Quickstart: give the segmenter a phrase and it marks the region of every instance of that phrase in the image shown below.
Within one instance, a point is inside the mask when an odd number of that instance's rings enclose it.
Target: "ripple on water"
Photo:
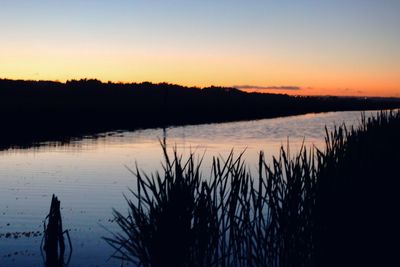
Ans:
[[[61,201],[64,228],[71,230],[71,236],[75,249],[71,266],[120,266],[120,261],[106,261],[113,251],[100,237],[108,234],[104,227],[111,230],[117,230],[112,217],[112,207],[124,212],[127,208],[122,193],[129,195],[128,187],[135,188],[135,178],[123,165],[134,168],[136,161],[144,171],[161,170],[162,153],[158,139],[163,137],[163,131],[159,129],[147,129],[128,133],[122,132],[106,134],[98,139],[87,139],[60,146],[43,146],[38,148],[22,150],[15,149],[0,153],[0,266],[38,266],[42,264],[39,247],[43,228],[42,222],[48,211],[52,194],[55,193]],[[207,176],[212,156],[219,155],[226,156],[234,147],[236,154],[246,148],[245,157],[246,161],[251,168],[256,169],[259,151],[263,149],[268,157],[277,154],[281,145],[286,145],[288,136],[293,151],[299,148],[305,138],[306,145],[323,146],[325,134],[325,124],[330,130],[336,124],[346,122],[348,126],[357,125],[360,120],[360,112],[333,112],[320,114],[311,114],[272,119],[168,128],[167,139],[170,147],[176,144],[179,152],[185,155],[193,151],[201,155],[205,151],[203,174]]]

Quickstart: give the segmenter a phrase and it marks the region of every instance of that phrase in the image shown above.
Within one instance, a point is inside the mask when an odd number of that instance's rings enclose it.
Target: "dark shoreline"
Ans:
[[[149,83],[129,84],[104,83],[94,80],[69,81],[65,83],[42,81],[28,81],[0,80],[0,118],[3,126],[0,132],[0,150],[30,147],[43,142],[67,142],[89,136],[95,137],[102,133],[164,127],[263,119],[324,112],[392,109],[400,107],[400,99],[392,98],[325,97],[300,97],[278,94],[245,93],[234,88],[213,87],[200,89],[168,84],[153,84]]]

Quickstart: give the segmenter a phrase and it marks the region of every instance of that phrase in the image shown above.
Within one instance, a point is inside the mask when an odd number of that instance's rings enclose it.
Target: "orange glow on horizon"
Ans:
[[[388,97],[400,97],[400,68],[399,1],[365,1],[361,4],[357,1],[322,1],[312,4],[307,1],[295,1],[289,4],[276,1],[254,1],[250,4],[244,1],[190,1],[176,0],[173,4],[166,1],[58,1],[56,5],[50,1],[5,1],[0,10],[0,21],[3,26],[0,48],[0,78],[62,81],[85,78],[127,83],[147,81],[155,83],[164,82],[196,87],[244,85],[248,88],[276,88],[265,92],[298,95],[377,96]],[[301,90],[276,90],[290,86]]]
[[[113,49],[107,45],[95,46],[93,44],[69,46],[42,46],[33,44],[29,49],[21,45],[11,46],[4,46],[0,52],[0,77],[12,79],[67,81],[72,79],[91,78],[103,81],[122,82],[126,83],[147,81],[155,83],[164,82],[186,86],[206,87],[213,86],[233,87],[231,85],[277,86],[292,85],[300,88],[300,90],[256,90],[248,89],[244,91],[253,91],[273,93],[281,93],[293,95],[323,95],[400,97],[400,77],[395,69],[387,67],[380,69],[369,66],[362,66],[358,70],[356,65],[353,69],[327,62],[325,67],[321,67],[318,63],[310,63],[304,60],[287,59],[265,55],[240,55],[228,50],[218,55],[210,51],[160,50],[155,53],[143,47],[136,50]]]

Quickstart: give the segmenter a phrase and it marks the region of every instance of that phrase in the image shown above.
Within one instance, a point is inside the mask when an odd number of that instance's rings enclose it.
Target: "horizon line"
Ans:
[[[226,86],[216,85],[204,86],[190,85],[185,85],[163,81],[164,82],[154,82],[146,80],[140,82],[136,81],[110,81],[112,80],[105,81],[101,79],[97,78],[78,78],[62,80],[57,79],[53,80],[49,79],[36,79],[32,78],[28,79],[19,78],[17,79],[0,77],[0,81],[8,80],[9,81],[37,82],[48,82],[64,84],[66,85],[69,82],[76,81],[80,82],[85,81],[97,81],[102,84],[131,85],[137,84],[136,85],[148,83],[154,85],[160,85],[164,84],[186,88],[195,88],[200,90],[210,88],[236,89],[242,92],[247,93],[273,94],[280,95],[288,95],[296,97],[330,97],[353,98],[373,98],[396,99],[400,99],[400,96],[381,96],[375,95],[371,96],[363,95],[345,95],[323,94],[290,94],[289,92],[297,92],[304,88],[303,87],[297,86],[274,86],[240,85]],[[286,91],[290,91],[288,92],[277,92],[275,91]]]

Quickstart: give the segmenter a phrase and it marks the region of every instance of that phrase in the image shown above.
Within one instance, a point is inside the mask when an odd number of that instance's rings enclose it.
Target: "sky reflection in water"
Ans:
[[[126,204],[122,194],[129,194],[128,188],[135,188],[135,177],[127,170],[126,166],[134,168],[136,163],[140,168],[149,173],[161,169],[162,155],[159,139],[163,137],[163,129],[150,129],[124,133],[116,133],[95,139],[86,139],[73,142],[67,145],[45,145],[38,148],[26,149],[16,149],[0,152],[0,235],[0,266],[38,266],[42,264],[39,247],[41,236],[19,236],[19,238],[5,238],[5,233],[25,232],[30,231],[34,232],[43,230],[42,221],[47,214],[50,204],[51,196],[54,192],[61,200],[62,214],[65,228],[70,229],[74,251],[70,266],[119,266],[120,262],[114,260],[106,261],[113,251],[100,237],[108,235],[103,226],[111,230],[117,230],[112,223],[112,208],[122,211],[126,211]],[[213,156],[226,157],[233,148],[237,155],[245,149],[245,160],[252,173],[256,173],[259,151],[263,150],[268,158],[278,154],[281,144],[286,146],[288,137],[292,154],[300,148],[304,140],[307,147],[314,145],[323,149],[325,133],[325,125],[330,129],[345,122],[347,126],[359,125],[361,112],[332,112],[263,120],[167,128],[166,132],[170,153],[175,145],[179,154],[188,155],[191,151],[200,156],[204,153],[203,174],[206,179],[210,173],[209,167]],[[377,112],[366,112],[368,116]]]

